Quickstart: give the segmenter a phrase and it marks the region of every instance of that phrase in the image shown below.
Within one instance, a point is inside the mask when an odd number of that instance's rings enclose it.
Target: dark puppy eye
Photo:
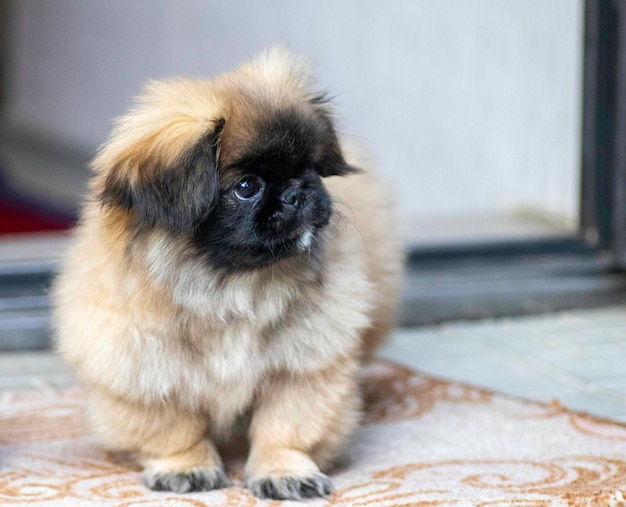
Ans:
[[[261,193],[264,187],[264,181],[257,176],[252,175],[248,175],[241,179],[236,185],[234,190],[235,194],[239,199],[244,200],[249,200],[255,197]]]

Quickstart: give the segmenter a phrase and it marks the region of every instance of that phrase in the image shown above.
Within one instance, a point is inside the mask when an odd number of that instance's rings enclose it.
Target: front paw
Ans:
[[[256,497],[278,500],[300,500],[328,496],[332,491],[332,485],[330,479],[321,472],[317,472],[310,475],[298,476],[300,475],[290,475],[275,477],[269,477],[252,480],[247,480],[247,487]]]
[[[143,481],[146,486],[155,491],[169,491],[179,493],[184,493],[206,491],[217,489],[228,486],[229,482],[227,477],[221,467],[210,467],[196,468],[188,471],[180,472],[171,472],[157,471],[146,469],[143,473]]]

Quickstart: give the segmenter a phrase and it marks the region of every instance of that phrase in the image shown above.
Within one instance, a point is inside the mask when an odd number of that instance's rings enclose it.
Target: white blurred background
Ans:
[[[0,163],[10,179],[44,198],[72,207],[79,201],[87,170],[29,150],[29,139],[89,154],[105,139],[114,117],[123,113],[146,80],[171,75],[209,76],[228,70],[272,44],[281,43],[308,56],[315,64],[321,87],[336,96],[341,131],[363,142],[376,156],[383,172],[397,184],[402,208],[410,223],[413,237],[438,240],[450,236],[524,233],[540,230],[574,230],[578,222],[581,146],[583,0],[240,0],[228,2],[211,0],[153,1],[16,0],[4,5],[7,27]]]

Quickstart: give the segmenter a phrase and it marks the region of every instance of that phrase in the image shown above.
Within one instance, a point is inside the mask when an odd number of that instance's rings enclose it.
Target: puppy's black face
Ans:
[[[255,129],[257,134],[237,156],[225,161],[220,170],[221,179],[219,200],[207,218],[198,226],[193,235],[194,245],[213,267],[230,270],[248,270],[274,263],[285,258],[318,249],[320,232],[329,222],[331,214],[331,200],[322,182],[322,176],[347,173],[353,171],[343,161],[332,126],[322,117],[298,114],[294,111],[283,111],[257,122]],[[223,134],[228,135],[228,121]]]
[[[238,182],[222,191],[219,203],[211,214],[199,227],[194,235],[194,243],[213,266],[230,270],[245,270],[260,267],[317,247],[317,237],[321,229],[327,225],[331,214],[331,203],[320,177],[311,169],[303,169],[286,180],[261,177],[262,171],[251,172],[242,176]]]
[[[245,102],[226,119],[214,119],[205,135],[172,161],[157,154],[168,152],[168,143],[154,144],[156,136],[118,156],[115,165],[109,169],[97,198],[105,205],[126,210],[130,226],[139,235],[159,227],[178,237],[188,238],[200,256],[211,266],[229,271],[241,271],[255,269],[301,253],[316,254],[321,247],[321,231],[328,224],[332,212],[330,198],[322,182],[322,177],[347,174],[357,171],[344,161],[330,115],[320,99],[312,100],[288,107],[273,107],[268,103]]]

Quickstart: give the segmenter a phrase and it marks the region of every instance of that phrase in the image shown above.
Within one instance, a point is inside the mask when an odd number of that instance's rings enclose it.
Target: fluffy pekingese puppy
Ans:
[[[89,390],[90,422],[106,447],[133,452],[144,468],[143,481],[151,489],[181,492],[211,490],[228,484],[214,441],[246,413],[249,417],[250,451],[245,471],[247,487],[260,498],[295,499],[328,495],[332,484],[320,470],[327,467],[359,420],[360,398],[355,374],[360,361],[379,343],[392,324],[402,256],[386,186],[369,174],[366,161],[338,140],[329,101],[315,90],[306,62],[282,49],[273,49],[233,72],[208,80],[174,79],[150,84],[134,109],[121,119],[93,162],[94,178],[75,238],[54,289],[57,348]]]

